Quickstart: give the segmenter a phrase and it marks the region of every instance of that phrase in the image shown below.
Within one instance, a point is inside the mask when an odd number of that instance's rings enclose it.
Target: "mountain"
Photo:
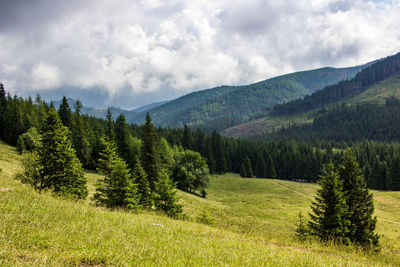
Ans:
[[[267,109],[276,104],[290,101],[312,93],[322,88],[327,85],[334,84],[341,80],[353,78],[359,71],[371,64],[369,64],[347,68],[334,68],[328,67],[314,70],[298,72],[277,77],[253,84],[241,86],[222,86],[189,94],[152,109],[149,111],[154,123],[158,126],[167,127],[181,127],[185,124],[191,127],[199,127],[205,130],[222,130],[231,126],[265,115]],[[133,122],[138,123],[142,123],[144,119],[143,114],[139,114],[133,118]]]
[[[400,111],[400,103],[397,99],[400,95],[400,53],[381,60],[366,68],[356,75],[353,79],[343,81],[325,88],[309,96],[284,104],[274,106],[269,116],[250,122],[232,127],[224,131],[224,135],[239,137],[254,137],[265,140],[276,139],[293,139],[307,141],[323,140],[338,141],[354,141],[366,139],[385,141],[400,140],[399,130],[397,126],[398,122],[396,116]]]

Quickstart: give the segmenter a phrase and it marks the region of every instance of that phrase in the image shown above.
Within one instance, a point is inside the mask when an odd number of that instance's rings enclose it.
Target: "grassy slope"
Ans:
[[[294,227],[297,214],[301,209],[306,215],[317,185],[296,183],[286,181],[259,179],[244,179],[232,174],[216,177],[212,175],[208,198],[204,199],[180,192],[188,219],[184,221],[173,220],[154,213],[131,214],[117,211],[111,212],[105,209],[91,206],[88,201],[76,202],[57,198],[47,193],[39,194],[13,180],[12,175],[19,170],[18,157],[13,148],[0,143],[0,166],[3,170],[0,174],[0,188],[12,188],[12,190],[0,192],[0,266],[56,266],[61,265],[84,266],[121,265],[214,266],[228,265],[239,266],[323,266],[400,265],[400,258],[396,252],[400,247],[400,192],[375,192],[376,210],[378,217],[378,232],[382,234],[382,253],[378,255],[359,252],[352,248],[325,246],[315,242],[299,243],[293,239]],[[194,223],[203,211],[207,210],[214,219],[214,223],[210,226]],[[93,190],[93,185],[98,176],[93,173],[88,173],[89,186]]]
[[[306,112],[308,113],[297,115],[297,114],[289,116],[269,116],[232,127],[223,131],[223,134],[234,137],[243,137],[256,135],[274,130],[292,123],[309,123],[313,120],[307,115],[312,112]],[[386,98],[393,96],[400,98],[400,74],[391,77],[372,86],[362,93],[360,95],[339,101],[335,104],[345,103],[349,104],[360,103],[371,103],[384,104]]]

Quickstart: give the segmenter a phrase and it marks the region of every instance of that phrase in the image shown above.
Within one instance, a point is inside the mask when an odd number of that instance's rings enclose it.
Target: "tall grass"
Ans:
[[[7,266],[172,266],[368,266],[400,266],[400,259],[396,252],[400,247],[400,194],[396,192],[374,192],[378,218],[378,230],[382,235],[382,252],[378,254],[371,252],[363,252],[355,248],[321,244],[313,241],[302,243],[294,239],[294,226],[299,209],[306,215],[316,187],[311,184],[302,184],[284,181],[263,179],[244,179],[232,174],[211,177],[211,183],[207,200],[181,192],[182,202],[185,206],[186,220],[173,220],[160,214],[145,212],[136,214],[119,211],[111,211],[91,205],[89,200],[76,202],[56,197],[47,192],[39,194],[27,186],[20,184],[11,177],[19,170],[18,157],[13,148],[0,143],[0,187],[13,190],[0,192],[0,266]],[[96,173],[87,173],[90,188],[93,192],[93,185],[98,177]]]

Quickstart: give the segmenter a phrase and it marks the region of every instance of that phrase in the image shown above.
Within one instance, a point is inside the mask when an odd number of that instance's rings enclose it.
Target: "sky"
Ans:
[[[223,85],[243,85],[292,72],[328,66],[343,67],[361,64],[400,52],[400,0],[228,0],[57,0],[0,0],[0,80],[8,92],[23,96],[41,94],[44,99],[61,99],[63,95],[74,99],[79,98],[88,106],[103,108],[111,105],[128,109],[159,101],[175,98],[191,92]]]

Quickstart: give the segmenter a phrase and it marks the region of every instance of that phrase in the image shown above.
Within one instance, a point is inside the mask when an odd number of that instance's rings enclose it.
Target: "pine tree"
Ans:
[[[319,182],[321,188],[317,190],[317,195],[311,207],[312,211],[310,214],[310,220],[308,224],[311,234],[315,235],[323,241],[333,240],[339,242],[348,243],[346,237],[347,231],[348,233],[347,227],[349,223],[346,219],[346,204],[342,194],[341,186],[339,176],[332,163],[329,163],[328,168],[322,176]]]
[[[391,186],[391,190],[394,190],[399,191],[400,189],[400,158],[399,156],[395,156],[392,161],[390,167],[390,174],[392,184]]]
[[[155,182],[155,192],[156,190],[154,201],[155,199],[155,205],[157,209],[162,211],[166,213],[169,217],[175,217],[179,216],[182,212],[182,205],[178,203],[179,198],[176,194],[175,184],[170,180],[169,175],[162,171],[159,174],[160,179]]]
[[[119,155],[127,162],[128,166],[133,169],[135,166],[137,158],[137,155],[134,155],[134,151],[131,148],[131,141],[132,137],[129,131],[128,125],[127,125],[125,117],[123,114],[120,114],[117,119],[115,123],[115,140],[118,150]]]
[[[250,178],[253,177],[253,173],[251,164],[250,160],[246,154],[243,161],[243,165],[245,166],[247,176],[245,176]]]
[[[350,223],[346,237],[348,237],[351,242],[364,246],[377,246],[379,236],[374,233],[377,219],[372,217],[373,216],[374,208],[372,195],[369,191],[367,187],[360,168],[357,162],[354,154],[349,147],[344,153],[342,163],[339,168],[339,175],[343,183],[343,197],[346,202],[347,209],[346,210],[346,218]]]
[[[4,87],[2,83],[0,83],[0,138],[3,138],[3,130],[5,126],[4,118],[5,110],[6,112],[7,102],[6,93]]]
[[[257,161],[255,169],[255,173],[256,177],[263,178],[267,178],[267,167],[265,163],[265,161],[263,155],[259,153],[257,159]]]
[[[269,154],[267,162],[268,163],[267,166],[267,177],[270,178],[277,178],[277,174],[275,168],[274,163],[271,156]]]
[[[72,113],[67,99],[64,95],[62,101],[62,102],[60,105],[58,113],[59,113],[59,116],[64,126],[71,128],[72,124]]]
[[[88,135],[88,127],[85,123],[81,115],[82,104],[78,98],[75,104],[75,108],[74,119],[73,123],[72,132],[74,148],[76,149],[76,153],[79,159],[84,166],[88,166],[90,161],[90,154],[91,156],[90,145]]]
[[[62,125],[57,113],[54,109],[50,109],[41,132],[42,140],[42,146],[39,152],[39,159],[41,166],[41,176],[42,180],[41,185],[42,189],[49,188],[59,194],[85,199],[88,193],[86,185],[86,181],[81,164],[76,156],[76,155],[68,136],[68,129]]]
[[[243,163],[242,162],[240,169],[240,176],[244,178],[248,177],[245,164]]]
[[[140,205],[145,208],[151,208],[153,203],[150,186],[147,176],[145,172],[140,163],[141,162],[137,162],[135,168],[133,172],[133,177],[138,189],[138,194],[140,195],[139,202]]]
[[[192,149],[193,143],[193,139],[192,134],[189,127],[185,124],[184,127],[183,136],[183,140],[182,145],[184,149]]]
[[[108,141],[104,141],[104,146],[105,148],[101,154],[98,165],[98,172],[104,177],[97,183],[96,192],[93,198],[98,205],[103,205],[109,208],[122,207],[130,209],[134,209],[139,207],[139,203],[140,197],[137,186],[132,179],[127,165],[117,154],[115,145]]]
[[[142,166],[146,173],[149,181],[152,192],[154,192],[155,188],[155,183],[158,179],[159,159],[157,148],[157,135],[148,112],[146,116],[146,121],[143,127],[143,131],[142,142],[143,142],[141,152],[141,160]]]
[[[107,110],[107,116],[106,114],[107,122],[106,137],[107,137],[109,141],[114,141],[115,139],[114,124],[111,110],[109,107]]]

